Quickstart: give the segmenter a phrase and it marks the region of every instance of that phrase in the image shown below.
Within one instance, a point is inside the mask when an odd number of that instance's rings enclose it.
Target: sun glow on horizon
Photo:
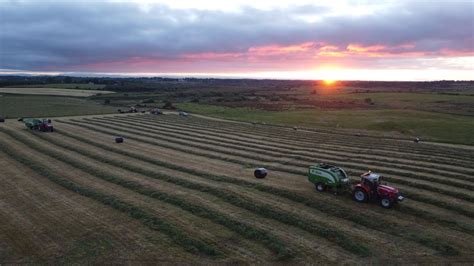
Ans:
[[[327,86],[331,86],[335,84],[336,80],[330,79],[325,79],[327,80],[323,80],[323,84]]]

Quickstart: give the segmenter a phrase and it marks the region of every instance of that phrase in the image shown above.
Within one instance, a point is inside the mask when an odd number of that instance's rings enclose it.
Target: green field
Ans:
[[[26,117],[45,117],[66,116],[79,115],[98,114],[115,113],[117,108],[100,104],[91,100],[71,97],[51,96],[25,95],[12,95],[4,94],[0,96],[0,116],[3,116],[7,118]]]
[[[202,114],[220,118],[260,123],[264,122],[270,124],[315,128],[316,127],[367,130],[373,130],[381,132],[391,132],[409,137],[417,136],[427,140],[455,143],[468,144],[474,144],[474,121],[473,117],[421,111],[390,109],[358,110],[316,110],[318,109],[274,112],[247,108],[231,108],[189,103],[178,104],[178,108],[194,113]]]
[[[75,89],[81,89],[86,90],[84,89],[98,90],[102,89],[106,86],[102,84],[77,83],[48,83],[50,84],[45,84],[25,85],[19,85],[7,86],[10,87],[18,87],[31,88],[29,87],[38,88],[54,88]]]

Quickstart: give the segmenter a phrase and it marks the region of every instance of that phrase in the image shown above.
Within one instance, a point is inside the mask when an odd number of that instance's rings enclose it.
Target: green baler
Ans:
[[[322,163],[320,163],[309,167],[308,177],[309,181],[313,183],[318,191],[323,192],[328,188],[338,192],[346,190],[350,188],[350,181],[346,173],[342,168]]]

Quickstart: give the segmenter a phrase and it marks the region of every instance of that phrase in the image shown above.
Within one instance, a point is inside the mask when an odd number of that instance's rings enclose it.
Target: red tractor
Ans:
[[[385,185],[380,184],[381,175],[377,174],[370,171],[361,175],[361,182],[354,186],[352,194],[354,200],[360,202],[375,201],[379,201],[380,205],[385,208],[391,208],[392,206],[400,201],[403,201],[404,197],[400,193],[398,189]]]

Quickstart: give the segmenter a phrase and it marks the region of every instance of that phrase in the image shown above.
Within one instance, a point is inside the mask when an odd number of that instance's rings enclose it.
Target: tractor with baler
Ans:
[[[28,118],[23,118],[19,120],[22,121],[28,129],[33,130],[35,130],[43,132],[53,132],[54,130],[53,126],[50,119],[46,119]]]
[[[391,208],[395,204],[404,200],[404,198],[401,194],[398,189],[382,184],[381,183],[382,176],[376,173],[370,171],[365,173],[360,176],[360,182],[353,184],[344,170],[340,167],[322,163],[309,167],[308,180],[314,184],[317,191],[322,192],[329,190],[333,191],[336,194],[347,192],[351,193],[354,200],[358,202],[367,202],[371,201],[378,202],[383,208]]]

